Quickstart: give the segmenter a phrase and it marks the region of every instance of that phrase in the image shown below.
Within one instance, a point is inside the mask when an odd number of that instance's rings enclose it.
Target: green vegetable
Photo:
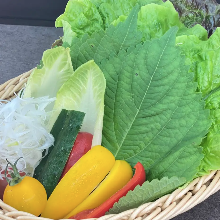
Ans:
[[[73,68],[71,63],[70,52],[69,48],[57,47],[52,49],[46,50],[43,54],[41,65],[40,69],[34,69],[31,75],[28,80],[23,96],[25,98],[31,97],[36,98],[45,96],[49,96],[50,98],[54,98],[62,85],[73,73]],[[53,109],[54,102],[47,107],[47,112]]]
[[[220,77],[219,79],[220,68],[218,64],[220,61],[220,28],[217,28],[215,32],[207,41],[203,41],[199,40],[196,36],[181,36],[176,38],[176,42],[178,46],[182,51],[187,58],[186,63],[190,65],[190,71],[194,73],[194,78],[198,83],[198,91],[201,92],[206,103],[206,108],[210,110],[210,117],[212,121],[212,126],[211,126],[207,135],[202,142],[203,152],[205,156],[200,168],[198,175],[202,175],[206,174],[211,170],[215,170],[220,169],[220,149],[219,145],[220,137],[220,111],[219,101],[220,95],[219,91],[220,85]]]
[[[120,50],[125,50],[138,44],[141,43],[142,36],[141,32],[137,32],[137,15],[139,8],[137,5],[133,10],[136,13],[131,13],[129,17],[127,18],[125,22],[119,24],[115,27],[111,26],[105,31],[101,30],[95,33],[90,37],[88,35],[84,35],[82,38],[75,38],[72,43],[71,50],[71,57],[74,68],[76,68],[88,61],[93,59],[98,66],[102,61],[111,56],[116,56]]]
[[[64,28],[63,47],[70,47],[72,64],[76,72],[68,76],[69,79],[56,89],[56,100],[49,125],[52,126],[62,109],[81,111],[85,113],[81,131],[86,131],[94,134],[93,145],[101,144],[111,151],[116,158],[128,161],[133,167],[138,161],[144,165],[148,180],[154,180],[136,188],[116,204],[112,212],[117,213],[129,208],[134,208],[146,202],[151,201],[173,190],[184,183],[190,181],[198,175],[203,175],[214,169],[220,169],[220,149],[219,145],[220,137],[220,107],[219,103],[220,87],[220,68],[218,64],[220,60],[220,29],[216,29],[215,33],[208,39],[208,33],[200,24],[209,30],[209,35],[215,28],[214,19],[219,19],[219,6],[205,1],[207,12],[197,0],[192,1],[198,5],[189,5],[189,0],[181,0],[179,5],[173,0],[175,7],[179,7],[180,18],[171,1],[151,0],[69,0],[65,12],[56,21],[56,26]],[[50,153],[47,161],[40,172],[44,173],[44,166],[49,166],[49,160],[55,148]],[[46,65],[43,59],[42,70],[46,72]],[[68,64],[70,60],[68,56]]]
[[[197,36],[201,39],[206,40],[207,38],[207,32],[202,26],[198,25],[194,27],[189,29],[184,26],[184,25],[179,19],[178,13],[173,6],[171,2],[168,1],[163,4],[159,5],[155,4],[148,4],[144,6],[142,6],[138,15],[138,30],[142,32],[145,40],[146,39],[158,38],[164,35],[170,28],[175,26],[179,27],[179,29],[177,35],[192,35],[192,34]]]
[[[90,34],[98,30],[103,28],[103,22],[101,16],[98,11],[95,5],[89,0],[71,0],[67,2],[66,8],[64,14],[60,15],[57,19],[55,23],[56,28],[57,27],[63,27],[63,21],[64,21],[68,22],[71,26],[72,27],[72,31],[76,33],[78,35],[76,36],[81,36],[86,33]]]
[[[53,191],[57,184],[67,161],[73,145],[75,141],[77,135],[80,129],[82,122],[84,118],[85,114],[81,112],[73,111],[62,110],[62,111],[58,117],[57,121],[55,123],[51,132],[55,139],[55,145],[49,149],[49,154],[45,157],[42,160],[38,167],[36,168],[34,177],[40,181],[46,189],[47,195],[49,197]]]
[[[132,0],[119,0],[115,1],[105,0],[95,1],[97,2],[86,0],[70,0],[67,5],[64,14],[58,17],[56,21],[56,27],[64,27],[64,42],[68,43],[68,45],[71,45],[70,40],[75,37],[74,31],[78,37],[82,37],[85,34],[91,35],[100,31],[101,30],[105,30],[112,24],[117,25],[119,22],[124,21],[129,14],[132,9],[137,3],[142,6],[138,16],[138,28],[143,34],[143,40],[160,37],[168,31],[170,27],[177,26],[179,27],[178,35],[194,35],[198,36],[201,40],[207,40],[207,32],[201,25],[197,25],[193,28],[189,28],[185,27],[183,23],[179,19],[178,13],[170,1],[164,3],[159,0],[138,0],[140,1]]]
[[[103,140],[102,144],[107,148],[116,156],[116,159],[123,159],[128,161],[132,166],[139,161],[144,165],[149,179],[160,178],[164,176],[170,177],[180,175],[190,181],[198,171],[198,167],[203,157],[202,148],[198,146],[207,132],[210,125],[209,116],[209,111],[204,111],[204,106],[205,102],[201,100],[201,95],[196,93],[196,85],[192,82],[193,79],[188,72],[188,68],[184,63],[184,57],[180,56],[180,51],[175,46],[175,32],[173,28],[159,40],[148,41],[143,44],[137,45],[141,40],[141,34],[137,30],[137,19],[138,7],[135,7],[132,12],[124,23],[120,23],[116,27],[110,26],[105,32],[99,31],[90,37],[86,36],[75,41],[71,48],[71,54],[74,67],[80,65],[88,60],[93,59],[98,64],[105,75],[107,84],[105,98],[105,108],[103,134]]]
[[[63,31],[64,35],[62,40],[63,42],[68,44],[68,46],[71,46],[73,40],[76,36],[76,33],[72,31],[71,26],[67,21],[63,20],[62,21],[63,27]]]
[[[203,156],[201,147],[198,146],[207,132],[210,125],[209,116],[209,111],[204,110],[204,103],[201,99],[201,95],[195,92],[195,85],[192,81],[193,79],[188,73],[188,67],[184,65],[184,57],[181,56],[179,50],[175,48],[175,35],[176,29],[172,29],[158,40],[151,41],[137,47],[132,51],[119,53],[117,59],[114,57],[105,62],[107,63],[102,62],[101,67],[106,76],[107,86],[105,98],[105,109],[103,133],[103,146],[107,147],[114,155],[118,159],[124,159],[134,166],[138,161],[143,164],[147,173],[148,179],[161,178],[164,176],[172,177],[178,175],[185,177],[187,181],[191,180],[198,170],[198,167]]]
[[[170,193],[185,183],[185,178],[181,178],[175,177],[169,178],[165,177],[160,180],[156,179],[152,180],[151,182],[147,181],[141,186],[138,185],[133,191],[129,191],[126,196],[123,197],[116,203],[114,205],[107,214],[117,214],[130,209],[136,208],[140,206],[145,203],[156,200],[156,199],[161,197],[166,194]]]
[[[102,131],[104,110],[104,95],[105,91],[106,83],[103,73],[93,60],[91,60],[79,67],[75,72],[63,85],[58,92],[57,95],[54,108],[54,113],[51,120],[56,119],[61,109],[80,111],[85,113],[85,117],[82,124],[80,132],[90,132],[93,136],[93,146],[101,144]],[[52,125],[54,123],[52,120]]]
[[[210,36],[215,30],[216,28],[220,26],[220,6],[216,1],[212,0],[170,0],[173,4],[176,9],[179,13],[181,22],[183,22],[187,27],[191,27],[197,24],[198,24],[202,25],[208,32]]]

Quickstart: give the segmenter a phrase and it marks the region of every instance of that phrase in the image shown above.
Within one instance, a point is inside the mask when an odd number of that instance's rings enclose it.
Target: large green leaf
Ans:
[[[184,63],[184,58],[181,54],[179,49],[175,47],[176,28],[173,28],[160,39],[146,42],[126,51],[121,51],[118,56],[114,56],[101,63],[100,66],[106,78],[107,84],[105,99],[105,108],[103,134],[103,145],[111,151],[117,159],[122,159],[128,161],[131,165],[135,165],[139,161],[144,165],[148,179],[160,178],[164,176],[181,176],[190,181],[198,170],[198,167],[203,157],[202,148],[198,146],[207,132],[210,125],[209,116],[209,111],[204,109],[204,103],[201,99],[201,95],[195,92],[196,86],[193,82],[193,78],[188,72],[188,68]]]
[[[74,68],[78,67],[84,63],[92,59],[98,64],[103,60],[110,56],[117,55],[120,50],[125,50],[130,47],[134,46],[141,42],[142,37],[141,33],[137,31],[137,16],[140,6],[136,5],[128,17],[125,22],[121,23],[115,27],[111,25],[106,31],[106,32],[102,30],[95,33],[90,37],[88,35],[84,35],[81,39],[75,38],[71,46],[71,57]]]
[[[126,196],[123,197],[116,203],[114,205],[107,214],[116,214],[120,213],[129,209],[136,208],[142,205],[142,204],[156,200],[158,198],[162,197],[162,196],[171,192],[177,188],[185,183],[185,178],[181,178],[175,177],[169,178],[165,177],[160,180],[156,179],[155,179],[150,182],[146,181],[142,186],[138,185],[133,191],[129,191]]]

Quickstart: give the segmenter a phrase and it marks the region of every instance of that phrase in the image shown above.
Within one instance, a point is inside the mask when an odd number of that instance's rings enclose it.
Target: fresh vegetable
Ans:
[[[74,72],[71,62],[70,53],[70,49],[61,47],[57,47],[55,48],[46,50],[43,54],[40,68],[35,68],[31,74],[30,78],[29,78],[25,89],[23,95],[24,98],[32,97],[37,98],[44,96],[48,96],[53,99],[62,85]],[[52,110],[53,106],[52,104],[49,109]],[[53,85],[53,87],[50,86]]]
[[[17,96],[17,97],[10,101],[5,101],[0,102],[0,169],[0,180],[4,177],[4,172],[7,165],[6,159],[13,163],[21,156],[23,159],[18,161],[17,166],[19,172],[24,172],[28,175],[32,176],[35,168],[38,164],[42,157],[42,152],[47,149],[53,144],[54,140],[53,136],[50,134],[45,125],[47,116],[46,109],[54,100],[53,98],[44,97],[36,98],[30,98],[24,99]]]
[[[68,217],[72,215],[77,218],[101,217],[112,207],[109,213],[118,213],[130,208],[135,208],[146,202],[152,201],[172,191],[178,187],[198,176],[206,174],[214,169],[220,169],[220,149],[219,145],[220,119],[219,105],[220,93],[219,67],[220,57],[220,28],[215,29],[219,24],[219,6],[213,1],[206,0],[200,3],[196,0],[189,6],[189,0],[172,1],[179,10],[180,18],[171,1],[163,2],[159,0],[120,0],[116,1],[102,0],[70,0],[63,15],[56,20],[56,27],[64,27],[63,46],[54,48],[43,57],[43,61],[27,83],[26,96],[41,96],[47,94],[51,97],[56,97],[56,101],[46,107],[46,122],[47,130],[51,129],[60,113],[64,109],[85,113],[85,118],[78,125],[74,140],[78,132],[89,132],[93,137],[91,146],[102,145],[108,149],[96,146],[78,160],[77,153],[72,153],[77,161],[69,171],[63,170],[72,147],[73,142],[68,144],[68,150],[64,148],[64,133],[56,128],[52,133],[58,141],[61,136],[63,145],[59,148],[58,144],[44,152],[49,152],[42,161],[36,172],[49,186],[52,193],[42,216],[54,219]],[[106,190],[113,174],[117,176],[117,172],[112,168],[116,160],[125,160],[133,167],[138,161],[142,164],[147,175],[148,181],[134,189],[134,182],[130,182],[109,199],[111,190]],[[46,55],[54,52],[58,58],[54,65],[52,58],[47,66]],[[48,85],[51,80],[55,83],[54,71],[59,78],[54,91]],[[55,186],[62,172],[66,174],[55,189]],[[60,71],[59,67],[63,61],[66,67]],[[6,148],[11,146],[6,138]],[[111,186],[120,187],[115,181]],[[111,173],[105,178],[106,174],[112,169]],[[68,129],[67,135],[69,140],[70,133]],[[35,168],[32,163],[32,172]],[[131,187],[133,191],[127,192]],[[12,146],[17,145],[12,141]],[[37,161],[42,157],[42,152]]]
[[[8,184],[8,183],[4,176],[5,176],[5,171],[3,172],[2,170],[2,173],[1,173],[3,177],[4,178],[0,179],[0,199],[3,200],[3,196],[4,192],[5,189]],[[20,172],[21,173],[19,173],[21,177],[22,175],[22,177],[26,175],[24,172]],[[10,175],[7,171],[7,177],[10,178],[12,177]]]
[[[13,207],[19,211],[22,211],[30,213],[34,215],[39,216],[45,208],[47,200],[47,195],[45,190],[42,184],[37,180],[31,177],[27,176],[21,177],[16,167],[18,160],[17,160],[14,165],[9,162],[8,162],[11,166],[13,168],[13,172],[11,174],[12,180],[7,179],[9,184],[7,186],[4,192],[3,199],[4,202],[9,205]]]
[[[139,8],[136,6],[126,20],[115,27],[110,26],[105,32],[101,31],[87,38],[85,42],[80,38],[77,44],[72,44],[71,51],[72,61],[76,66],[93,58],[104,74],[106,79],[105,106],[103,124],[102,141],[103,145],[113,153],[116,158],[125,160],[133,166],[138,162],[142,162],[149,180],[157,178],[161,179],[165,176],[170,177],[176,176],[185,177],[187,181],[191,181],[197,173],[203,156],[202,149],[200,145],[210,126],[209,111],[204,109],[205,102],[201,99],[201,95],[196,90],[196,86],[193,81],[193,75],[188,72],[189,68],[184,63],[184,58],[180,49],[175,46],[177,28],[171,28],[165,35],[160,38],[140,44],[142,39],[141,33],[137,31],[137,21]],[[74,48],[80,51],[79,54]]]
[[[207,40],[207,31],[199,24],[191,28],[188,28],[179,20],[178,13],[170,1],[163,2],[162,0],[125,0],[111,1],[101,0],[97,1],[91,0],[70,0],[67,5],[64,13],[58,17],[55,23],[56,27],[64,27],[64,34],[63,41],[66,46],[71,46],[76,37],[86,40],[84,34],[92,35],[93,33],[97,33],[101,30],[105,30],[110,27],[111,24],[116,25],[127,18],[133,7],[138,3],[141,7],[138,16],[138,29],[142,32],[144,40],[156,37],[160,37],[173,26],[178,26],[179,28],[177,35],[195,35],[202,39]]]
[[[49,198],[46,207],[43,212],[41,216],[43,217],[55,219],[63,218],[65,216],[81,203],[84,199],[85,200],[88,196],[94,189],[105,177],[111,169],[115,163],[115,159],[111,152],[105,148],[101,146],[95,146],[86,154],[79,159],[75,164],[61,180],[58,184]]]
[[[120,213],[127,210],[141,206],[141,205],[151,201],[154,201],[159,198],[165,195],[170,193],[176,189],[184,184],[186,180],[185,178],[173,177],[169,178],[165,177],[159,180],[157,179],[152,180],[151,182],[147,181],[141,186],[138,185],[133,191],[129,191],[126,196],[121,198],[118,202],[114,204],[113,208],[107,213],[105,214],[113,214]]]
[[[87,132],[79,132],[74,143],[72,150],[70,154],[67,162],[64,169],[62,174],[61,177],[62,178],[76,162],[85,154],[90,150],[92,145],[92,141],[93,135]]]
[[[115,203],[119,201],[119,199],[126,195],[130,190],[134,190],[134,189],[137,185],[141,185],[145,182],[146,178],[146,176],[144,168],[142,164],[138,162],[135,166],[135,173],[132,179],[121,189],[112,196],[102,204],[98,207],[94,209],[85,210],[81,212],[74,216],[72,216],[69,218],[76,219],[96,218],[98,218],[102,216],[111,208],[112,208]]]
[[[84,34],[85,33],[92,33],[99,29],[103,27],[103,23],[101,15],[98,12],[95,5],[90,1],[88,0],[82,0],[78,1],[76,0],[72,0],[68,2],[66,6],[65,13],[59,16],[56,21],[55,24],[56,27],[63,27],[63,23],[65,25],[64,21],[68,22],[71,26],[72,32],[74,32],[79,36]]]
[[[55,188],[60,178],[73,146],[75,140],[85,115],[85,114],[81,112],[73,111],[62,110],[55,123],[53,127],[51,132],[55,139],[55,145],[49,149],[49,153],[44,157],[39,165],[36,170],[34,177],[38,179],[42,183],[46,190],[48,197],[49,197]]]
[[[57,94],[56,100],[54,108],[54,113],[52,119],[56,119],[61,109],[80,111],[85,113],[85,117],[83,121],[82,126],[80,130],[82,132],[90,132],[93,136],[92,146],[99,145],[101,144],[102,138],[103,117],[104,113],[104,96],[106,85],[105,77],[102,72],[98,66],[93,60],[89,60],[89,61],[80,66],[75,72],[68,80],[60,89]],[[54,123],[52,120],[52,124]]]
[[[58,91],[64,82],[74,73],[71,61],[69,48],[57,47],[55,48],[46,50],[43,55],[40,66],[34,69],[29,78],[25,89],[23,93],[23,97],[26,98],[32,97],[36,98],[44,96],[48,96],[51,98],[55,98]],[[46,111],[48,113],[46,123],[46,127],[50,132],[57,118],[50,118],[54,115],[50,113],[52,112],[54,105],[54,101],[47,106]]]
[[[97,207],[107,200],[114,194],[128,183],[128,182],[132,177],[133,174],[131,166],[125,161],[121,160],[116,160],[116,161],[113,167],[110,172],[106,177],[99,185],[87,198],[68,214],[65,218],[66,219],[80,212],[88,209],[92,209]]]
[[[220,69],[218,64],[220,60],[220,28],[217,28],[215,32],[207,41],[203,41],[199,40],[196,36],[181,36],[176,38],[176,42],[178,46],[186,57],[186,61],[189,66],[190,64],[190,71],[194,73],[194,77],[198,84],[197,90],[202,93],[203,98],[206,104],[205,108],[210,109],[210,117],[212,121],[212,124],[207,135],[204,138],[202,143],[204,158],[201,163],[199,171],[197,175],[203,175],[207,174],[212,170],[216,170],[220,169],[220,149],[219,145],[220,137],[219,133],[220,131],[220,126],[219,101],[220,95],[219,91],[220,85],[220,80],[219,75]]]
[[[187,27],[191,27],[197,24],[199,24],[206,28],[209,34],[210,35],[217,29],[215,28],[220,26],[220,5],[214,0],[169,0],[171,1],[178,12],[180,16],[180,19]]]

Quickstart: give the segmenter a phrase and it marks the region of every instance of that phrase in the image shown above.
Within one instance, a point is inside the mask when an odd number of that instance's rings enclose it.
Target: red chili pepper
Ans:
[[[134,189],[137,185],[141,185],[145,182],[146,178],[146,174],[143,166],[139,161],[135,166],[135,173],[132,179],[120,190],[102,204],[98,207],[94,209],[89,210],[85,210],[81,212],[74,216],[71,216],[70,219],[75,219],[77,220],[91,218],[98,218],[102,216],[113,207],[114,203],[119,201],[119,199],[127,194],[129,190],[134,190]]]
[[[74,143],[72,150],[69,157],[62,174],[60,179],[64,178],[63,177],[76,162],[85,154],[91,149],[92,142],[93,136],[92,134],[85,132],[79,132]]]

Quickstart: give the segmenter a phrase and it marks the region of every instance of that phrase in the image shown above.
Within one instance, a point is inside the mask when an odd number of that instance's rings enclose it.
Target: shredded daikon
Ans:
[[[23,99],[18,96],[11,101],[0,100],[0,180],[3,176],[7,163],[6,158],[13,164],[18,158],[22,157],[23,159],[19,160],[17,164],[18,170],[26,173],[32,177],[34,170],[39,163],[42,158],[42,152],[46,149],[53,145],[54,141],[53,136],[49,132],[46,127],[48,120],[50,112],[46,112],[45,109],[50,104],[55,101],[55,98],[42,97],[40,98],[33,98]]]

